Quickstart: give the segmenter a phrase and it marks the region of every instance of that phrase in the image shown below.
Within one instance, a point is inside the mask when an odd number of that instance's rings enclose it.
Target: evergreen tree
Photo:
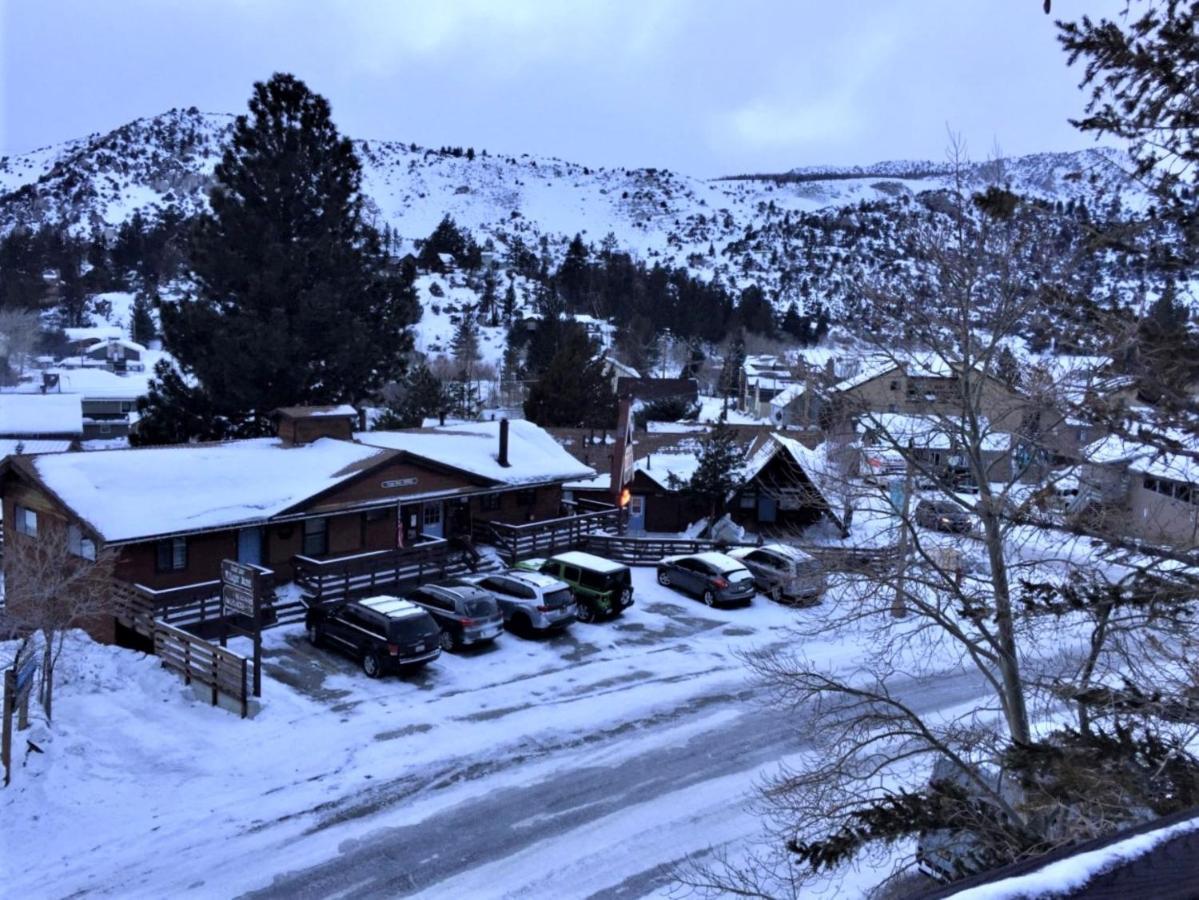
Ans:
[[[697,466],[687,486],[688,492],[705,502],[709,508],[709,528],[713,525],[722,512],[729,496],[742,485],[741,469],[743,461],[743,453],[737,444],[735,432],[723,423],[718,423],[708,435],[701,441]]]
[[[150,305],[144,293],[139,292],[135,297],[130,313],[131,319],[130,326],[131,336],[134,341],[146,346],[155,336],[155,328],[153,318],[150,311]]]
[[[736,396],[740,393],[741,373],[746,357],[744,336],[739,333],[726,352],[721,370],[718,389],[721,396],[728,397]]]
[[[503,300],[503,318],[506,323],[511,323],[515,311],[516,303],[516,294],[513,281],[509,281]]]
[[[468,380],[473,377],[475,365],[481,358],[478,329],[474,319],[473,311],[467,307],[463,312],[451,342],[451,347],[454,359],[458,365],[461,375]]]
[[[387,274],[378,234],[362,218],[361,169],[350,141],[337,133],[327,101],[291,75],[278,74],[254,87],[249,116],[241,115],[215,174],[209,212],[201,217],[189,247],[196,294],[160,309],[163,338],[180,370],[161,362],[134,439],[143,443],[269,434],[271,410],[284,405],[353,402],[376,393],[382,384],[401,375],[419,308],[412,285]]]
[[[491,327],[497,327],[499,323],[499,313],[497,301],[497,286],[495,273],[489,268],[484,274],[483,281],[483,290],[480,300],[480,310],[481,318],[486,318]]]
[[[565,323],[573,326],[564,329],[562,344],[529,392],[523,408],[526,418],[542,426],[613,428],[616,420],[616,399],[609,378],[605,375],[603,361],[584,331],[574,323]]]
[[[586,296],[589,277],[589,252],[580,235],[576,234],[570,243],[563,262],[556,276],[556,283],[568,309],[575,310],[580,308]]]
[[[378,430],[421,427],[427,417],[443,417],[450,410],[451,400],[445,384],[431,372],[427,365],[422,362],[413,366],[402,381],[395,388],[385,411],[376,421],[374,428]]]

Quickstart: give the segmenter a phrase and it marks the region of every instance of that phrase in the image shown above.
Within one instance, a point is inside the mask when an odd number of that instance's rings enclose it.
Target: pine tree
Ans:
[[[721,396],[730,397],[738,395],[740,391],[741,373],[746,357],[744,337],[739,333],[726,352],[719,379],[719,391]]]
[[[499,313],[497,301],[497,286],[495,274],[490,269],[483,275],[483,291],[480,298],[480,307],[481,317],[486,317],[491,327],[497,327],[499,323]]]
[[[237,118],[232,139],[216,171],[209,212],[200,218],[190,245],[191,266],[197,287],[194,295],[160,309],[163,339],[180,369],[160,364],[134,440],[141,443],[269,434],[270,412],[283,405],[352,402],[372,395],[402,373],[419,307],[411,284],[388,274],[378,234],[362,219],[361,168],[350,141],[340,135],[330,119],[329,103],[291,75],[279,74],[254,86],[249,115]]]
[[[701,442],[698,458],[698,464],[688,484],[688,492],[707,503],[710,511],[709,529],[722,512],[728,497],[742,485],[741,469],[743,461],[743,454],[736,441],[736,436],[732,429],[719,422]]]
[[[563,323],[569,326],[564,329],[562,343],[537,381],[531,388],[524,405],[525,416],[535,423],[546,426],[607,428],[615,426],[616,414],[615,395],[595,346],[582,329],[574,323]]]
[[[473,310],[466,308],[463,312],[451,342],[451,346],[454,359],[458,365],[462,377],[468,380],[473,377],[475,365],[481,358],[478,329],[474,319]]]
[[[580,235],[576,234],[570,243],[562,265],[557,273],[556,282],[568,309],[578,309],[582,304],[586,295],[589,278],[589,252]]]
[[[515,312],[516,302],[516,294],[513,281],[509,281],[503,300],[503,315],[505,323],[510,323]]]
[[[144,294],[140,292],[135,296],[130,313],[131,319],[130,328],[132,340],[145,346],[155,337],[155,327],[148,300]]]
[[[420,427],[426,418],[443,416],[450,410],[451,400],[445,384],[432,373],[423,362],[412,367],[406,376],[396,387],[393,398],[375,424],[375,430]]]

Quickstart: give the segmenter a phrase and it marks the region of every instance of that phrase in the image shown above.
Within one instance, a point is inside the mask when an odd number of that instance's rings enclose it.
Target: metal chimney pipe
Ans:
[[[499,428],[499,447],[498,462],[501,467],[509,467],[509,421],[506,417],[500,419]]]

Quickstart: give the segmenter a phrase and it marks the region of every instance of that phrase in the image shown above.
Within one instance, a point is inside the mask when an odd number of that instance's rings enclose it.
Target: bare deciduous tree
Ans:
[[[20,535],[9,541],[6,548],[5,579],[8,618],[18,630],[40,634],[42,644],[41,683],[39,697],[48,720],[52,719],[55,669],[62,653],[67,633],[72,629],[98,624],[115,613],[117,605],[111,590],[116,551],[111,548],[97,549],[92,541],[77,533],[72,533],[65,524],[44,515],[38,523],[36,536]]]

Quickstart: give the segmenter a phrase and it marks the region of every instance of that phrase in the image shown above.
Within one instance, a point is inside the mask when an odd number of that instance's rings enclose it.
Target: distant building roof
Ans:
[[[58,435],[76,436],[82,434],[83,427],[82,406],[79,395],[63,394],[34,394],[0,393],[0,437],[11,437]]]
[[[280,407],[275,410],[276,415],[291,419],[316,418],[331,418],[344,417],[357,418],[358,412],[352,405],[346,404],[338,405],[314,406],[300,406]]]
[[[0,459],[15,454],[29,455],[45,453],[56,453],[69,451],[72,447],[73,441],[65,440],[27,439],[29,440],[4,438],[0,440]]]
[[[1083,452],[1083,460],[1098,464],[1127,464],[1131,470],[1159,477],[1199,485],[1199,459],[1193,458],[1199,451],[1194,441],[1179,435],[1166,435],[1177,439],[1184,452],[1172,452],[1115,435],[1110,435],[1087,446]]]

